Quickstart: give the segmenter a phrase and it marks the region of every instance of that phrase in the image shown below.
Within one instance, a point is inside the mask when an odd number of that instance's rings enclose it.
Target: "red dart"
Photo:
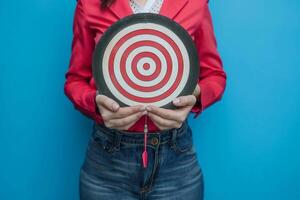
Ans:
[[[147,135],[148,131],[147,122],[147,114],[145,115],[145,119],[144,134],[144,150],[142,154],[143,166],[145,169],[147,166],[148,160],[147,147],[146,149],[147,145]]]

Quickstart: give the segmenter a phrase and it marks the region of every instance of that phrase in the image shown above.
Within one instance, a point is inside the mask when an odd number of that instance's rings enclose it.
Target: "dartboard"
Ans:
[[[168,17],[152,13],[139,13],[127,16],[114,23],[105,31],[96,45],[93,55],[93,61],[92,68],[96,86],[99,92],[115,100],[122,106],[131,106],[139,104],[149,105],[149,104],[165,108],[174,109],[175,107],[172,102],[175,98],[179,96],[192,94],[196,86],[198,80],[199,70],[198,54],[192,39],[187,31],[179,24]]]

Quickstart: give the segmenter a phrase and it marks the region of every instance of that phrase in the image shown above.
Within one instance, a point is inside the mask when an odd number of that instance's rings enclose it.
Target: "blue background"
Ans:
[[[227,88],[222,100],[206,110],[195,120],[190,116],[189,121],[193,129],[194,139],[200,162],[204,172],[206,200],[263,200],[267,199],[280,200],[300,200],[300,194],[300,127],[300,85],[298,80],[300,73],[300,12],[300,2],[296,0],[283,1],[279,0],[249,0],[245,1],[235,0],[211,1],[210,5],[220,52],[224,62],[224,67],[228,77]],[[1,107],[0,130],[0,199],[7,200],[23,199],[28,200],[78,200],[78,181],[79,169],[84,157],[84,153],[93,122],[75,110],[63,93],[64,75],[68,66],[71,47],[73,13],[76,1],[56,0],[29,0],[27,1],[2,1],[0,9],[0,22],[1,26],[0,37],[0,64],[1,68],[0,85],[0,103]]]

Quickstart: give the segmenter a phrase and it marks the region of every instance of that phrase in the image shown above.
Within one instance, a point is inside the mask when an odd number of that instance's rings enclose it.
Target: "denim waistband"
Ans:
[[[131,132],[122,130],[112,129],[107,127],[103,124],[99,124],[95,123],[93,125],[93,129],[94,131],[99,130],[109,138],[113,141],[117,138],[120,142],[130,143],[135,144],[144,144],[144,132]],[[172,139],[173,141],[178,136],[180,136],[187,132],[187,130],[189,126],[187,119],[182,123],[182,126],[178,128],[174,128],[166,130],[160,130],[153,132],[149,132],[148,135],[147,140],[152,140],[155,136],[158,140],[160,144],[167,142]]]

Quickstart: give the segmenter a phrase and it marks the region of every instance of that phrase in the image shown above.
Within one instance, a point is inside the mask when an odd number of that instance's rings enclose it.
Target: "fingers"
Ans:
[[[102,111],[101,114],[103,119],[106,120],[117,119],[121,119],[138,112],[141,112],[145,110],[144,106],[140,105],[136,105],[136,106],[125,107],[121,107],[115,112],[107,111]]]
[[[197,98],[195,99],[199,98],[199,97],[201,90],[199,84],[197,84],[193,93],[193,95]]]
[[[173,102],[174,105],[177,106],[193,106],[196,102],[196,97],[193,95],[188,95],[184,96],[181,96],[176,98]]]
[[[193,95],[189,95],[177,97],[173,102],[174,105],[180,107],[174,110],[167,109],[149,105],[146,108],[144,105],[140,105],[125,107],[121,107],[117,102],[110,98],[104,95],[96,95],[96,102],[100,110],[104,122],[107,127],[116,128],[122,130],[126,130],[132,126],[140,117],[148,112],[148,116],[152,119],[153,123],[162,130],[164,129],[177,128],[181,126],[183,122],[186,118],[191,108],[196,102],[196,97]]]
[[[140,112],[145,110],[145,106],[141,105],[135,105],[137,106],[122,107],[117,111],[119,112],[113,113],[113,116],[111,116],[115,119],[118,119],[126,117],[135,113]]]
[[[106,126],[109,127],[114,127],[119,128],[123,127],[123,129],[126,125],[126,127],[135,122],[144,114],[146,113],[144,112],[139,112],[135,113],[121,119],[112,119],[108,121],[107,120]]]
[[[178,110],[174,110],[166,109],[154,106],[148,105],[150,106],[147,106],[146,110],[149,111],[149,112],[159,116],[162,118],[166,119],[173,120],[180,122],[184,120],[182,115],[180,111],[179,113]]]
[[[119,108],[120,107],[118,103],[112,99],[104,95],[99,94],[99,95],[96,96],[96,101],[97,105],[102,106],[103,106],[107,109],[113,112],[116,112]]]
[[[178,128],[181,126],[181,123],[177,121],[165,119],[161,117],[160,116],[150,112],[148,112],[148,115],[155,124],[157,126],[161,129],[161,130],[166,129],[173,127]]]
[[[171,110],[158,107],[151,105],[147,106],[146,109],[148,111],[148,115],[152,120],[156,126],[160,128],[161,130],[166,129],[173,128],[177,128],[181,127],[182,124],[186,118],[192,107],[196,102],[196,97],[193,95],[186,95],[188,96],[183,96],[176,98],[178,99],[177,103],[175,100],[174,104],[177,106],[181,106],[181,107],[174,110]]]
[[[118,129],[121,130],[127,130],[136,123],[136,122],[139,118],[139,117],[135,120],[134,120],[130,123],[124,126],[115,127]],[[145,113],[142,114],[145,115]],[[140,117],[142,117],[141,115]]]
[[[127,130],[132,126],[134,125],[137,120],[135,121],[134,121],[130,123],[125,126],[117,127],[117,129],[122,130]]]

